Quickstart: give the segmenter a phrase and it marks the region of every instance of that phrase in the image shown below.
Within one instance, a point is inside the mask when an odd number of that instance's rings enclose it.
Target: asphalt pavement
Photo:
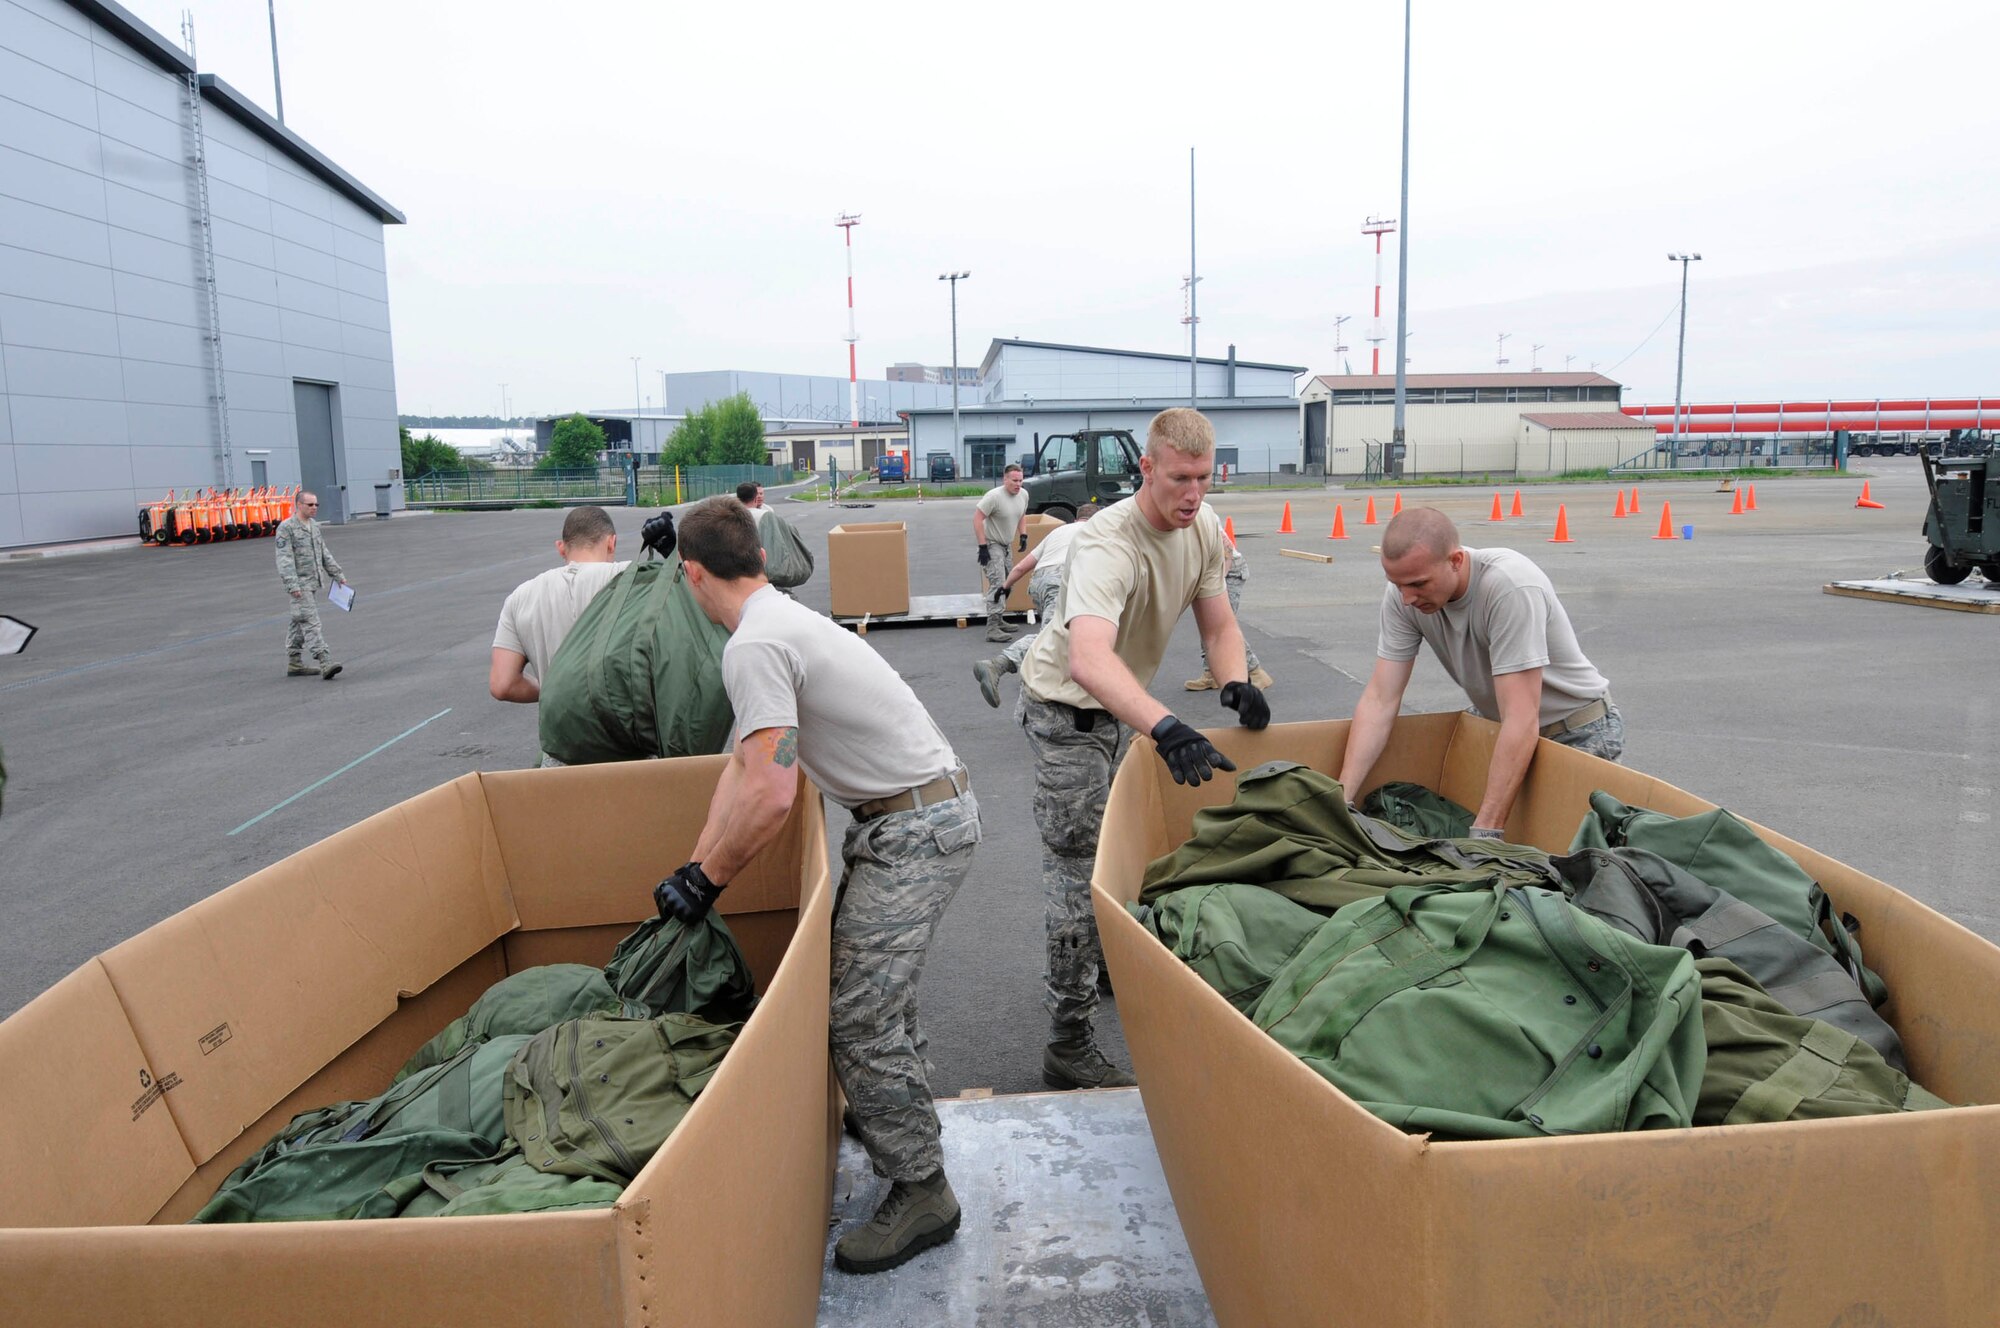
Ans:
[[[268,540],[186,549],[127,549],[0,563],[0,609],[42,629],[26,655],[0,659],[0,735],[10,771],[0,829],[0,1015],[14,1010],[93,954],[333,831],[464,772],[529,765],[536,749],[533,709],[491,701],[484,685],[494,622],[507,590],[553,563],[560,511],[414,515],[329,528],[329,542],[359,593],[354,614],[322,609],[329,641],[347,671],[335,682],[284,677],[285,602]],[[1616,520],[1610,486],[1527,487],[1525,517],[1489,524],[1491,489],[1404,489],[1404,502],[1433,502],[1459,521],[1467,544],[1519,547],[1548,569],[1593,660],[1610,679],[1628,725],[1627,761],[1883,878],[1991,939],[2000,939],[2000,830],[1992,820],[2000,774],[2000,698],[1993,685],[2000,618],[1824,596],[1823,583],[1921,567],[1922,482],[1913,459],[1867,462],[1881,512],[1853,508],[1859,478],[1764,481],[1757,513],[1734,516],[1713,482],[1640,483],[1642,516]],[[932,953],[922,995],[940,1093],[1040,1088],[1042,907],[1027,748],[1011,717],[982,703],[969,666],[991,651],[978,625],[878,627],[866,637],[929,706],[974,775],[986,836]],[[1251,564],[1242,613],[1249,641],[1278,681],[1269,697],[1278,720],[1348,716],[1371,666],[1382,581],[1359,491],[1304,489],[1217,494]],[[900,519],[909,524],[913,594],[976,592],[969,500],[782,507],[819,553],[834,522]],[[1182,690],[1201,667],[1192,622],[1183,622],[1152,690],[1198,726],[1234,722],[1213,694]],[[1419,665],[1405,708],[1436,711],[1464,705],[1434,661]],[[1662,499],[1694,538],[1655,541]],[[613,512],[628,554],[646,512]],[[824,560],[799,598],[826,608]],[[1561,502],[1574,543],[1548,543]],[[1343,503],[1348,540],[1328,539],[1335,503]],[[1334,556],[1331,565],[1281,556],[1283,548]],[[1107,1043],[1118,1048],[1114,1002],[1102,1018]],[[1373,490],[1384,517],[1395,491]],[[1277,533],[1289,501],[1295,532]]]

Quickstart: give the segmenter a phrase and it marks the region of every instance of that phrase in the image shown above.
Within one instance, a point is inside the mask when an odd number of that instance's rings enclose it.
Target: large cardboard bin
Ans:
[[[781,837],[731,886],[721,903],[758,979],[761,1003],[693,1110],[612,1209],[534,1215],[187,1227],[226,1173],[301,1110],[380,1092],[406,1057],[501,976],[548,962],[606,963],[616,941],[651,910],[650,886],[688,856],[725,757],[703,758],[465,776],[400,804],[256,873],[85,964],[0,1026],[0,1323],[27,1325],[271,1328],[275,1325],[810,1325],[823,1263],[834,1129],[826,1047],[830,896],[820,801],[807,785]]]
[[[888,615],[909,613],[910,603],[907,530],[904,522],[838,524],[828,531],[830,611],[834,616]]]
[[[1185,1234],[1220,1324],[1592,1328],[1795,1325],[1817,1328],[1939,1328],[2000,1322],[2000,1105],[1885,1117],[1515,1141],[1429,1142],[1381,1122],[1264,1035],[1128,916],[1146,863],[1184,841],[1197,808],[1233,797],[1233,780],[1180,788],[1141,738],[1114,781],[1094,876],[1095,907],[1148,1117]],[[1865,953],[1893,993],[1888,1009],[1918,1080],[1950,1101],[2000,1103],[2000,949],[1879,881],[1761,828],[1859,920]],[[1676,816],[1713,805],[1652,777],[1542,741],[1508,829],[1510,839],[1566,851],[1593,788]],[[1468,806],[1478,802],[1497,727],[1463,714],[1400,718],[1373,780],[1417,780]],[[1241,769],[1282,757],[1337,774],[1349,726],[1344,720],[1212,733]]]

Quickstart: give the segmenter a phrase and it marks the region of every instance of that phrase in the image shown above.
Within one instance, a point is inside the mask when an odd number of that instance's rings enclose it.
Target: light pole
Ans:
[[[1396,378],[1393,415],[1393,441],[1400,452],[1406,443],[1405,426],[1407,395],[1407,273],[1409,196],[1411,0],[1405,0],[1405,38],[1402,121],[1401,210],[1398,221],[1402,228],[1398,249],[1398,289]]]
[[[951,368],[954,434],[953,458],[955,463],[960,459],[961,438],[960,434],[958,357],[956,331],[956,283],[971,276],[968,270],[940,274],[938,280],[950,282],[951,306]]]
[[[633,366],[635,390],[635,416],[627,448],[636,455],[638,448],[638,434],[643,411],[641,401],[641,387],[639,367],[641,356],[629,357]]]
[[[1677,351],[1676,385],[1670,466],[1677,469],[1682,443],[1682,422],[1681,411],[1684,365],[1688,265],[1693,261],[1701,261],[1700,253],[1670,253],[1668,260],[1678,262],[1683,266],[1683,280],[1680,305],[1679,345]]]

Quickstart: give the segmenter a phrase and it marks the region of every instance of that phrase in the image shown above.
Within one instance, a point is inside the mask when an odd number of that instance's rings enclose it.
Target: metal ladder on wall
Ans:
[[[181,29],[190,64],[186,80],[188,112],[187,139],[193,170],[196,229],[198,233],[207,310],[205,334],[212,371],[212,399],[215,415],[213,454],[216,483],[225,489],[234,487],[233,465],[220,313],[199,79],[195,61],[196,49],[192,11],[183,11]]]

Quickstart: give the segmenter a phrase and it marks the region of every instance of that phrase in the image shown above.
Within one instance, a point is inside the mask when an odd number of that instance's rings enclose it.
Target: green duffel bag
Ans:
[[[1255,1023],[1357,1102],[1392,1125],[1449,1139],[1515,1138],[1683,1127],[1691,1123],[1704,1065],[1699,983],[1690,953],[1644,944],[1571,906],[1559,891],[1536,888],[1404,886],[1337,912],[1274,978],[1252,1015]]]
[[[1166,894],[1149,905],[1136,903],[1130,906],[1138,921],[1244,1015],[1251,1013],[1274,977],[1328,918],[1261,886],[1223,884],[1185,888]]]
[[[537,966],[510,975],[487,989],[463,1016],[459,1017],[412,1055],[393,1083],[454,1057],[465,1045],[503,1035],[530,1036],[563,1021],[597,1013],[628,1012],[606,979],[605,971],[576,963]]]
[[[1405,781],[1392,781],[1373,790],[1363,798],[1360,807],[1365,814],[1382,819],[1414,835],[1429,838],[1469,838],[1475,813],[1421,785]]]
[[[772,585],[785,589],[793,588],[807,581],[815,570],[813,555],[795,528],[775,511],[766,507],[764,516],[758,521],[759,536],[765,555],[765,573]]]
[[[688,591],[677,552],[663,560],[648,558],[632,563],[592,599],[545,669],[540,683],[539,738],[542,751],[570,765],[715,753],[725,750],[734,719],[721,677],[720,658],[729,633],[708,619]]]
[[[694,1014],[712,1023],[736,1023],[747,1019],[756,1002],[753,976],[724,918],[712,911],[691,927],[674,918],[649,918],[619,943],[601,976],[629,1015],[650,1017],[671,1013]]]
[[[678,1125],[723,1060],[741,1025],[713,1024],[687,1014],[669,1014],[653,1019],[601,1017],[565,1022],[530,1039],[509,1064],[503,1092],[507,1129],[532,1167],[545,1173],[592,1177],[621,1185],[630,1182]]]
[[[1196,812],[1190,838],[1172,853],[1147,866],[1139,899],[1148,904],[1169,891],[1195,885],[1232,883],[1260,885],[1308,907],[1327,910],[1378,897],[1393,887],[1420,883],[1465,884],[1503,883],[1555,887],[1561,883],[1540,849],[1496,840],[1426,838],[1408,834],[1384,821],[1350,812],[1339,780],[1293,761],[1272,761],[1240,774],[1233,802]]]
[[[297,1116],[280,1134],[229,1174],[214,1197],[191,1221],[199,1223],[394,1217],[418,1187],[416,1178],[430,1165],[471,1162],[496,1154],[506,1137],[502,1083],[514,1058],[530,1043],[526,1036],[505,1036],[466,1046],[448,1060],[403,1080],[372,1100],[341,1103]]]
[[[1899,1037],[1837,958],[1754,908],[1643,849],[1585,849],[1552,862],[1572,887],[1574,905],[1650,944],[1680,946],[1701,957],[1734,961],[1788,1012],[1856,1034],[1896,1070],[1907,1069]]]
[[[1822,1021],[1794,1015],[1762,989],[1747,972],[1724,958],[1697,960],[1701,981],[1703,1022],[1708,1052],[1695,1119],[1698,1126],[1821,1119],[1937,1109],[1951,1105],[1915,1083],[1854,1034]]]

